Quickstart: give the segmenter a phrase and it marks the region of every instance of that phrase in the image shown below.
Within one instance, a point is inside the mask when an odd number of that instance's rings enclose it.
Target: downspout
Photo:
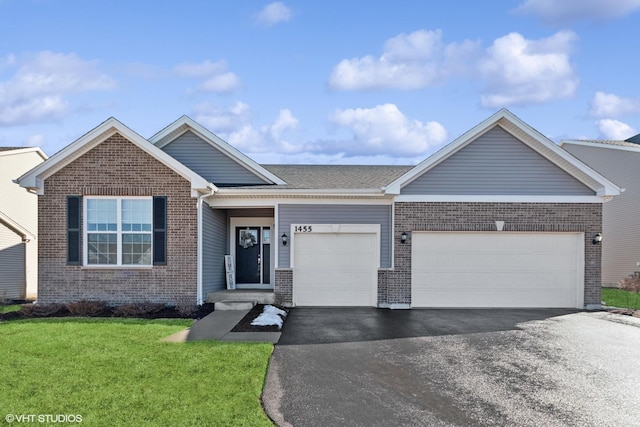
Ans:
[[[198,196],[197,203],[197,240],[198,238],[197,247],[197,305],[203,305],[203,297],[202,293],[203,289],[203,285],[202,281],[203,275],[202,271],[203,269],[203,215],[202,211],[204,198],[212,196],[219,190],[214,184],[208,183],[207,188],[210,192]]]

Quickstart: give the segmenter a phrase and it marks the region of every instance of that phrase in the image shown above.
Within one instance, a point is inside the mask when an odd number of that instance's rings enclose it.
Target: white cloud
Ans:
[[[240,79],[235,73],[228,71],[226,62],[222,60],[215,62],[207,60],[198,63],[182,63],[174,67],[173,73],[181,77],[203,80],[193,91],[197,91],[217,93],[228,93],[237,90],[241,84]]]
[[[601,137],[605,139],[616,140],[624,140],[638,133],[636,130],[627,124],[617,120],[609,119],[604,119],[597,121],[597,124]]]
[[[291,9],[281,2],[272,2],[266,6],[258,13],[256,17],[257,21],[263,24],[268,26],[272,26],[277,24],[283,22],[289,21],[292,17],[292,13]]]
[[[216,62],[213,62],[206,60],[199,63],[182,63],[174,67],[174,73],[181,77],[194,78],[206,78],[226,71],[227,65],[225,61],[221,60]]]
[[[248,153],[264,153],[268,152],[291,153],[300,153],[303,149],[303,145],[290,142],[286,139],[298,127],[298,119],[287,109],[282,109],[272,123],[256,129],[252,123],[252,115],[250,106],[241,102],[236,102],[233,106],[226,108],[221,108],[207,103],[201,104],[194,109],[195,120],[201,123],[225,140],[242,151]]]
[[[104,91],[114,89],[116,84],[114,79],[98,70],[98,62],[84,60],[78,57],[73,53],[67,54],[45,51],[27,55],[17,58],[13,55],[9,55],[2,63],[5,68],[17,68],[10,80],[0,81],[0,124],[9,125],[17,125],[26,124],[61,118],[69,113],[70,96],[74,94],[95,91]]]
[[[335,125],[346,128],[353,133],[353,139],[349,141],[342,141],[317,148],[324,153],[344,153],[349,156],[358,155],[389,155],[403,157],[410,157],[424,154],[430,149],[445,142],[447,135],[447,131],[440,123],[433,121],[423,123],[417,120],[410,120],[393,104],[383,104],[370,109],[362,108],[341,110],[337,111],[329,118]]]
[[[640,98],[623,98],[616,95],[599,91],[595,94],[591,103],[590,114],[595,117],[612,117],[636,113],[640,112]]]
[[[385,44],[384,52],[379,58],[369,55],[360,58],[344,59],[333,68],[329,81],[330,87],[341,90],[364,90],[393,88],[398,89],[418,89],[442,82],[450,76],[463,71],[467,68],[465,64],[471,61],[480,45],[476,42],[466,40],[461,43],[453,43],[447,44],[442,41],[442,32],[438,30],[433,31],[419,30],[409,34],[402,33],[388,40]]]
[[[564,25],[575,22],[582,21],[600,22],[610,20],[628,15],[640,9],[640,0],[564,0],[560,1],[556,0],[527,0],[513,10],[517,13],[526,14],[531,14],[546,23],[557,25]]]
[[[569,59],[569,55],[576,37],[575,33],[568,31],[561,31],[547,38],[538,40],[528,40],[518,33],[511,33],[495,40],[491,47],[487,48],[487,55],[480,63],[479,69],[481,76],[487,81],[486,93],[481,96],[481,104],[485,107],[497,107],[538,103],[573,96],[578,85],[578,78],[575,74]]]

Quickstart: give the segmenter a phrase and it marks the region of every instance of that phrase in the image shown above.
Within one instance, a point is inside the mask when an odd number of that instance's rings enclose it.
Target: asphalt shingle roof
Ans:
[[[367,189],[384,187],[414,167],[412,166],[346,165],[261,165],[266,169],[286,182],[288,184],[277,188],[296,189]],[[266,188],[274,188],[274,186],[258,186]]]

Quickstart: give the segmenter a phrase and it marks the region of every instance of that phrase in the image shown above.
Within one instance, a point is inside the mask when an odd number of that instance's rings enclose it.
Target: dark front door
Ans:
[[[260,227],[236,227],[236,283],[243,284],[247,284],[260,283],[261,245]]]

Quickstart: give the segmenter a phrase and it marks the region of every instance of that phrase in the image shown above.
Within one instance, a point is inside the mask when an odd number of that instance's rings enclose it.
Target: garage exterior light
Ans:
[[[283,233],[281,237],[281,239],[283,246],[287,246],[288,241],[288,237],[286,233]]]
[[[602,234],[601,233],[597,233],[593,238],[592,242],[595,246],[595,244],[599,244],[602,242],[603,238]]]
[[[407,240],[407,238],[408,236],[406,231],[401,234],[401,238],[400,240],[402,244],[405,244]]]

